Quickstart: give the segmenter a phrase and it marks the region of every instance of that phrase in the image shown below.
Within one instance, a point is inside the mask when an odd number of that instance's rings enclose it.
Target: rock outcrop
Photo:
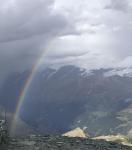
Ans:
[[[110,142],[115,142],[120,143],[124,145],[132,146],[132,145],[129,141],[129,138],[123,135],[109,135],[107,136],[101,136],[92,138],[92,139],[97,140],[104,140]]]
[[[75,129],[70,131],[64,134],[63,135],[63,136],[70,137],[74,137],[87,138],[88,137],[82,129],[78,128]]]

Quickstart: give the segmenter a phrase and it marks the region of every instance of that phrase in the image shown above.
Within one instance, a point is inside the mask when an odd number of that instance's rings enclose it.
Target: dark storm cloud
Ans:
[[[19,70],[24,69],[31,66],[37,60],[40,55],[42,51],[51,40],[60,35],[61,35],[63,30],[67,27],[67,31],[68,29],[68,24],[66,18],[62,15],[64,14],[59,13],[53,9],[54,1],[55,0],[6,0],[4,1],[0,1],[0,68],[1,74],[7,73],[8,72],[9,73],[15,70]]]
[[[53,1],[51,0],[48,1],[44,0],[28,0],[30,1],[22,0],[24,1],[20,0],[13,1],[10,3],[8,3],[12,1],[7,0],[6,1],[4,5],[3,3],[3,9],[1,5],[0,8],[0,17],[1,21],[0,26],[0,42],[7,42],[16,40],[20,40],[28,38],[39,35],[48,34],[46,35],[53,34],[57,34],[55,33],[59,31],[58,30],[65,25],[65,21],[64,17],[58,14],[55,14],[55,12],[52,12],[52,8],[51,7],[53,3]]]

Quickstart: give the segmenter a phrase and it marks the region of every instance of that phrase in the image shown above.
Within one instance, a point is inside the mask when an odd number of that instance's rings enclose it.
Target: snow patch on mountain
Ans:
[[[84,69],[85,68],[80,68],[81,76],[85,77],[92,76],[94,74],[92,70]]]
[[[132,77],[132,67],[128,68],[118,68],[112,69],[109,71],[104,73],[105,78],[106,77],[115,76],[117,75],[123,77]]]

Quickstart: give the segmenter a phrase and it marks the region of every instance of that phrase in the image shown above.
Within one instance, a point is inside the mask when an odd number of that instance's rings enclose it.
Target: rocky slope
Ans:
[[[11,141],[9,145],[8,150],[132,150],[132,147],[127,146],[123,146],[123,145],[112,142],[108,142],[101,140],[95,140],[80,138],[72,138],[57,136],[42,136],[44,137],[38,136],[32,136],[32,137],[25,139],[15,139],[11,140]]]
[[[73,130],[66,133],[61,136],[62,135],[47,135],[43,136],[37,135],[32,135],[28,136],[25,138],[9,138],[9,143],[5,145],[0,144],[0,149],[3,150],[72,150],[70,149],[75,150],[132,150],[132,146],[129,142],[127,137],[119,135],[115,136],[114,135],[108,136],[103,136],[91,138],[86,135],[84,131],[79,128],[77,128]]]

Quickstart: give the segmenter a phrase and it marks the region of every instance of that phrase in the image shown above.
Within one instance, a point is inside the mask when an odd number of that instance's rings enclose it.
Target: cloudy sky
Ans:
[[[1,70],[0,78],[14,71],[20,71],[29,68],[38,61],[40,57],[43,59],[43,65],[57,66],[62,65],[69,64],[73,64],[90,69],[105,67],[105,68],[112,67],[128,67],[132,66],[132,41],[131,43],[132,35],[132,1],[130,0],[58,0],[0,0],[0,72]]]

